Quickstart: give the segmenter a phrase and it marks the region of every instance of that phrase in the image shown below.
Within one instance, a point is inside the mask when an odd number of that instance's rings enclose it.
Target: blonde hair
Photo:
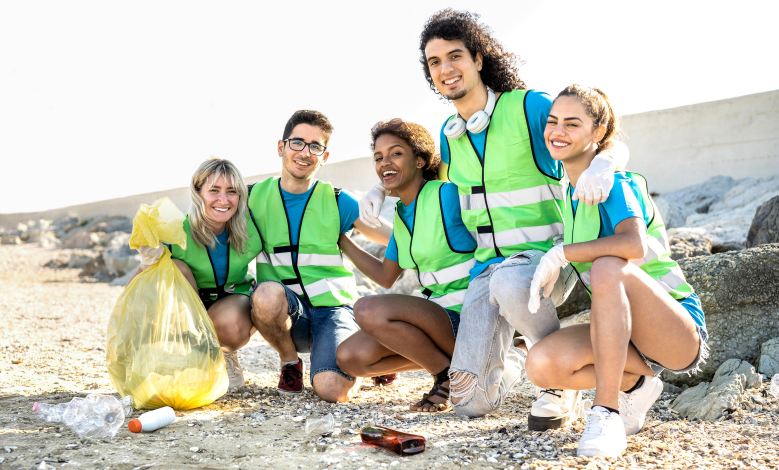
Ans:
[[[557,98],[564,96],[572,96],[577,98],[582,104],[586,112],[593,120],[593,128],[604,126],[605,131],[604,135],[598,143],[598,152],[610,147],[614,139],[619,132],[619,125],[618,120],[613,111],[609,98],[604,92],[597,88],[592,88],[576,84],[571,84],[558,94]]]
[[[200,194],[201,189],[207,184],[213,185],[218,178],[224,177],[236,191],[239,197],[239,201],[236,213],[230,219],[227,223],[227,227],[230,245],[239,252],[243,252],[246,246],[248,237],[247,233],[246,208],[248,191],[241,174],[235,165],[228,160],[216,158],[211,158],[202,163],[193,174],[190,187],[191,197],[191,203],[189,211],[189,218],[192,236],[197,243],[214,249],[216,245],[216,234],[209,228],[205,216],[205,202]]]

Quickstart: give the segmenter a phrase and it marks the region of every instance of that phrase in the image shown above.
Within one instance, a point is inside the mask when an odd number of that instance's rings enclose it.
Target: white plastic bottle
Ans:
[[[174,411],[169,405],[161,408],[141,414],[138,418],[131,419],[128,423],[128,429],[132,432],[136,433],[143,432],[151,432],[168,425],[175,421],[176,416]]]

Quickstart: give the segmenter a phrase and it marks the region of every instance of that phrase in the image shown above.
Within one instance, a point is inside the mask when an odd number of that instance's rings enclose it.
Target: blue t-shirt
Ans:
[[[614,178],[614,184],[607,200],[598,205],[601,221],[601,231],[598,238],[608,237],[614,235],[616,226],[621,222],[632,217],[642,218],[647,226],[651,222],[650,217],[641,197],[641,192],[635,181],[627,177],[624,172],[616,172]],[[579,200],[572,200],[574,214],[578,206]],[[571,196],[576,192],[571,184],[568,189]]]
[[[442,186],[441,193],[441,202],[443,209],[444,222],[446,234],[453,248],[458,251],[473,251],[476,247],[476,243],[462,221],[458,194],[456,185],[452,183],[446,183]],[[397,209],[399,216],[405,223],[409,230],[413,230],[414,218],[416,199],[407,206],[400,202]],[[393,233],[390,238],[388,245],[385,251],[385,258],[398,263],[398,253],[397,246]]]
[[[562,178],[562,164],[551,157],[544,141],[544,131],[553,100],[547,93],[529,90],[526,96],[525,103],[526,107],[525,114],[530,130],[531,145],[536,164],[543,173],[557,179]],[[477,154],[483,161],[487,130],[477,134],[468,133]],[[450,161],[450,151],[448,142],[443,130],[447,122],[441,127],[440,140],[440,152],[442,162],[448,165]],[[481,262],[476,262],[471,271],[471,279],[482,273],[489,265],[503,261],[504,257],[497,257]]]
[[[301,222],[306,203],[314,187],[305,192],[300,194],[294,194],[281,190],[283,201],[288,217],[291,242],[294,245],[298,244]],[[357,199],[351,194],[345,190],[341,190],[338,200],[338,207],[340,219],[340,232],[344,233],[352,229],[354,223],[357,219],[359,215],[359,208]]]
[[[217,285],[222,286],[226,283],[228,272],[229,244],[229,234],[226,229],[216,236],[216,245],[213,249],[208,246],[208,251],[216,277]]]

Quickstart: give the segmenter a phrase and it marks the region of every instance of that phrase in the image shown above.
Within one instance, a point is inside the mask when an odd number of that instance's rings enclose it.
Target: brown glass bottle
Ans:
[[[381,447],[402,456],[414,455],[424,451],[426,439],[420,435],[410,434],[395,430],[383,426],[373,425],[365,427],[361,430],[361,438],[364,443]]]

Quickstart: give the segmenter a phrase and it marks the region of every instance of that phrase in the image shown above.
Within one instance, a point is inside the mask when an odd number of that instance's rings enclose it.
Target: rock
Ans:
[[[98,245],[100,240],[98,236],[82,228],[69,232],[68,234],[61,238],[63,248],[76,249],[89,249]]]
[[[668,230],[669,242],[671,253],[671,258],[677,260],[697,256],[710,255],[712,252],[712,242],[703,229],[686,227],[682,228],[673,228]]]
[[[58,249],[61,245],[61,240],[55,236],[57,235],[52,231],[44,231],[41,235],[38,241],[39,245],[44,248],[49,249]]]
[[[758,371],[767,377],[772,377],[779,372],[779,337],[775,337],[763,343],[761,347],[761,351],[758,366]]]
[[[779,244],[767,244],[741,251],[716,254],[709,256],[684,259],[679,261],[688,281],[700,296],[708,327],[710,355],[699,374],[695,376],[663,374],[665,379],[678,384],[693,385],[712,376],[715,370],[727,359],[735,357],[756,363],[759,353],[759,345],[772,338],[779,336],[779,268]]]
[[[711,206],[719,200],[735,184],[735,180],[728,176],[715,176],[702,183],[657,196],[652,197],[663,216],[664,221],[667,228],[688,226],[687,219],[690,215],[697,213],[708,213]]]
[[[117,232],[107,234],[112,237],[107,248],[103,251],[102,256],[105,268],[105,274],[111,278],[119,277],[134,271],[140,264],[140,258],[136,251],[129,248],[129,233]]]
[[[0,237],[0,244],[7,245],[12,245],[21,244],[22,241],[16,232],[11,232],[9,233],[3,233]]]
[[[563,304],[557,307],[558,317],[562,319],[577,314],[586,310],[590,309],[591,303],[590,297],[582,283],[577,281],[576,285]]]
[[[89,251],[75,251],[71,253],[66,266],[64,267],[68,268],[81,269],[85,267],[94,260],[97,255],[93,252]]]
[[[722,364],[715,374],[711,383],[703,382],[682,392],[673,402],[671,407],[681,415],[689,419],[699,419],[711,421],[718,419],[726,412],[732,412],[737,408],[742,395],[747,388],[751,388],[761,383],[762,376],[756,373],[751,365],[738,359],[729,359]]]
[[[779,175],[763,178],[745,178],[737,181],[721,198],[710,205],[707,212],[694,213],[688,216],[685,225],[704,229],[713,242],[712,252],[724,251],[731,248],[739,249],[745,243],[748,229],[758,207],[764,202],[779,194]],[[723,249],[717,249],[717,245],[722,245]]]
[[[747,235],[746,246],[751,247],[761,244],[770,243],[779,243],[779,195],[770,199],[758,207],[756,211]]]

